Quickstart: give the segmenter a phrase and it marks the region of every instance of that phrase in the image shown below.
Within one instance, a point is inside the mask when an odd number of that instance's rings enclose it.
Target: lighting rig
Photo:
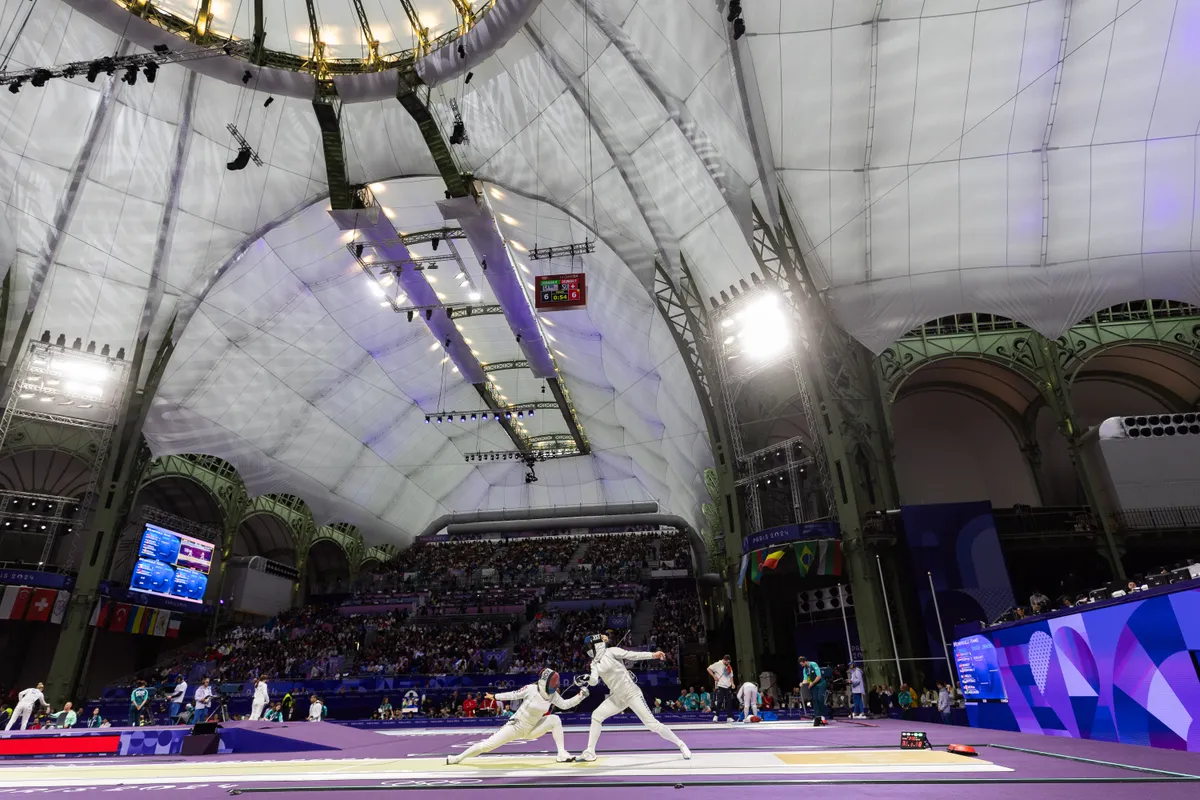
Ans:
[[[227,123],[227,130],[232,135],[239,145],[238,154],[233,161],[227,163],[227,170],[236,171],[244,169],[250,161],[261,167],[263,163],[258,155],[233,123]]]
[[[594,240],[586,239],[580,242],[543,248],[536,247],[529,251],[528,258],[532,261],[547,259],[551,260],[557,258],[571,258],[594,252]]]
[[[455,423],[456,417],[459,423],[494,420],[494,421],[530,418],[535,416],[535,407],[512,407],[497,411],[488,410],[468,411],[452,411],[425,415],[424,420],[426,424]]]
[[[482,462],[511,461],[520,461],[531,467],[534,463],[538,463],[560,458],[571,457],[581,455],[576,448],[572,447],[546,448],[536,449],[528,452],[516,451],[485,451],[468,453],[463,456],[467,463]]]
[[[165,44],[155,45],[152,53],[142,53],[123,56],[111,56],[50,67],[39,67],[0,72],[0,83],[7,84],[11,93],[18,93],[22,85],[27,84],[39,88],[44,86],[48,80],[55,78],[73,79],[82,75],[90,82],[94,83],[101,73],[111,76],[120,71],[124,82],[130,85],[136,84],[140,72],[149,84],[155,81],[159,67],[164,64],[183,63],[225,55],[230,55],[248,58],[252,50],[251,44],[229,41],[213,47],[192,47],[182,50],[172,50]]]
[[[449,143],[453,145],[464,145],[470,143],[470,139],[466,132],[464,123],[456,100],[452,97],[449,102],[453,115],[453,127],[452,132],[449,138]],[[460,44],[460,51],[462,47]]]
[[[733,38],[735,41],[741,38],[746,32],[745,22],[742,16],[742,5],[741,0],[731,0],[727,17],[727,21],[733,24]]]

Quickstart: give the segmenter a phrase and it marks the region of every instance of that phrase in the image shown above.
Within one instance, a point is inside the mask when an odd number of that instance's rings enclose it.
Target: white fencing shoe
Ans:
[[[685,760],[691,760],[691,752],[689,748],[685,745],[681,745],[680,750],[682,755]]]
[[[577,759],[566,752],[558,753],[556,760],[559,763],[568,763],[573,762]]]
[[[462,761],[463,757],[460,755],[450,755],[452,756],[447,756],[446,761],[447,765],[457,765]]]
[[[586,750],[577,757],[576,761],[592,762],[598,759],[594,751]]]

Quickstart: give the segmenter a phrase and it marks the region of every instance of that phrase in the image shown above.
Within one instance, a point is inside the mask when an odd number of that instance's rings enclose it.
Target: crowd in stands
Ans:
[[[359,672],[372,675],[423,674],[459,674],[469,672],[497,671],[498,663],[485,663],[483,653],[500,645],[511,633],[510,625],[491,619],[449,623],[421,623],[390,619],[380,621],[368,637],[358,657]]]
[[[628,628],[628,608],[598,609],[559,611],[552,615],[539,618],[531,628],[529,637],[514,646],[510,660],[510,666],[514,672],[549,665],[560,671],[571,672],[586,671],[590,662],[583,641],[585,636],[613,628]],[[624,627],[613,624],[619,622],[621,617],[625,617],[626,621]]]
[[[1028,605],[1017,605],[991,624],[999,624],[1082,607],[1104,600],[1145,591],[1151,588],[1192,579],[1194,574],[1200,574],[1194,561],[1184,561],[1143,574],[1135,575],[1124,583],[1118,581],[1082,594],[1064,583],[1057,599],[1053,600],[1036,587],[1030,595]]]
[[[705,637],[705,629],[698,597],[694,587],[685,589],[661,590],[655,598],[654,615],[647,643],[670,653],[676,653],[680,641],[693,642],[703,642]]]
[[[590,599],[606,600],[625,599],[637,600],[645,596],[647,589],[643,584],[631,583],[605,583],[583,576],[580,582],[576,582],[557,585],[551,588],[548,594],[548,599],[554,601]]]

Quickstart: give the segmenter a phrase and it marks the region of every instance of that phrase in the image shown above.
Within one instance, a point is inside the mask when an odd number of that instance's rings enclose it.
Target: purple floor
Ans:
[[[165,797],[180,791],[202,800],[238,794],[285,794],[292,796],[374,798],[409,791],[424,797],[463,796],[464,791],[484,791],[493,798],[559,798],[569,791],[573,800],[610,800],[612,788],[627,788],[640,797],[728,798],[752,785],[755,798],[794,797],[798,789],[810,798],[961,798],[969,792],[969,800],[1012,799],[1016,793],[1021,800],[1075,800],[1091,792],[1152,793],[1154,800],[1200,797],[1200,755],[1117,744],[987,730],[883,721],[867,723],[836,722],[824,731],[797,730],[768,725],[722,725],[678,732],[698,757],[706,752],[740,753],[898,748],[899,732],[905,728],[925,730],[938,751],[953,742],[977,746],[981,758],[1012,772],[971,773],[921,772],[909,773],[746,775],[709,774],[637,775],[540,774],[535,770],[500,777],[481,767],[479,777],[413,780],[348,779],[316,783],[286,780],[237,784],[169,784],[172,765],[183,761],[230,762],[256,760],[276,762],[329,757],[344,759],[399,759],[452,754],[487,734],[480,730],[397,736],[348,729],[335,724],[295,725],[244,724],[307,741],[324,741],[342,748],[338,753],[239,754],[193,759],[172,756],[126,759],[136,764],[162,763],[163,786],[114,786],[99,791],[137,791]],[[600,755],[654,754],[674,763],[678,751],[649,730],[622,728],[606,730],[599,742]],[[541,753],[554,746],[548,737],[534,742],[518,742],[497,750],[495,755]],[[587,733],[567,726],[566,745],[573,753],[583,749]],[[0,765],[0,794],[30,792],[29,787],[5,789],[4,768]],[[83,791],[79,788],[32,789],[39,794]]]

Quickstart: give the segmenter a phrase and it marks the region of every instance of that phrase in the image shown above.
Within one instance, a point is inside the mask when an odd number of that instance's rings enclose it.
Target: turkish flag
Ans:
[[[109,629],[112,631],[123,632],[126,630],[131,609],[131,604],[123,603],[112,603],[109,615]]]
[[[53,589],[38,588],[34,590],[26,612],[25,620],[43,622],[48,621],[54,606],[57,591]]]
[[[18,589],[17,594],[8,618],[16,620],[23,619],[33,593],[33,588],[23,586]]]

